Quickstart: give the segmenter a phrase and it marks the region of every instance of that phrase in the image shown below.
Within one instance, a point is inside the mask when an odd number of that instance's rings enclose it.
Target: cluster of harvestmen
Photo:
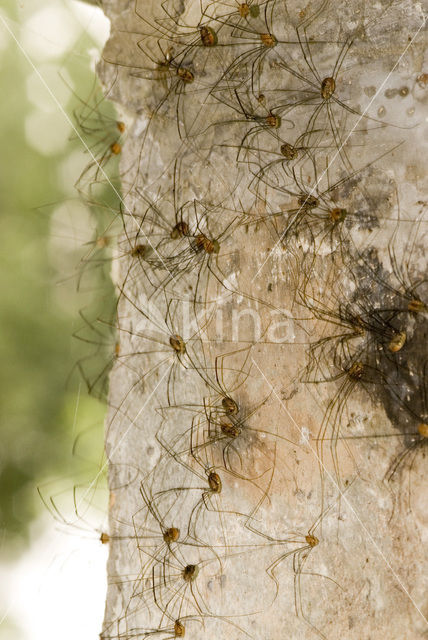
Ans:
[[[351,484],[342,477],[339,443],[358,438],[395,437],[404,441],[403,449],[391,463],[387,480],[396,479],[405,462],[410,470],[417,455],[425,448],[428,435],[428,366],[419,346],[426,336],[426,280],[417,278],[412,263],[423,226],[423,209],[403,250],[397,251],[399,233],[405,221],[397,214],[381,215],[369,181],[382,179],[382,159],[397,147],[369,150],[370,131],[394,126],[351,102],[346,93],[346,77],[356,63],[352,54],[363,30],[366,36],[387,10],[367,18],[350,34],[341,27],[332,34],[328,0],[320,0],[316,9],[293,17],[283,1],[200,0],[199,21],[189,23],[169,0],[162,2],[154,19],[147,16],[143,0],[135,0],[132,11],[137,29],[128,35],[135,49],[133,60],[107,59],[136,82],[151,80],[153,107],[144,130],[136,166],[121,172],[124,194],[133,198],[132,210],[124,203],[117,214],[123,224],[114,259],[126,265],[118,289],[119,297],[142,321],[135,327],[120,316],[103,324],[115,333],[113,362],[130,370],[134,380],[129,390],[152,388],[155,380],[166,370],[166,393],[156,410],[161,420],[155,438],[161,454],[156,466],[140,481],[141,507],[128,524],[127,536],[102,533],[102,542],[115,538],[133,540],[140,564],[136,575],[111,577],[119,584],[131,583],[131,594],[120,615],[103,628],[102,639],[203,637],[205,626],[224,625],[232,638],[253,637],[232,605],[220,610],[215,589],[209,594],[203,585],[221,582],[226,566],[259,551],[266,560],[263,570],[267,604],[275,602],[281,591],[281,566],[291,557],[295,613],[318,637],[327,637],[311,620],[305,604],[304,585],[313,573],[307,567],[310,554],[318,546],[321,523],[337,503],[325,504],[324,491],[319,517],[305,530],[268,531],[262,523],[276,472],[288,468],[283,449],[301,446],[263,422],[263,408],[269,396],[250,402],[245,392],[255,374],[251,362],[252,345],[215,354],[215,343],[207,346],[207,329],[216,311],[216,302],[210,299],[208,282],[214,280],[227,298],[237,293],[263,306],[264,301],[237,289],[227,277],[225,248],[238,227],[266,224],[279,245],[301,251],[301,272],[294,297],[307,314],[324,325],[324,335],[308,345],[308,365],[296,376],[306,385],[331,383],[334,393],[327,405],[315,439],[323,486],[328,464],[342,493]],[[89,183],[91,199],[110,157],[121,154],[125,123],[102,119],[96,102],[81,109],[81,131],[92,136],[94,157],[78,179],[80,192]],[[208,192],[186,197],[183,176],[190,163],[206,159],[208,147],[234,163],[236,171],[215,203]],[[347,435],[341,427],[348,402],[357,387],[382,401],[394,427],[391,433]],[[155,157],[154,143],[166,119],[176,125],[178,151],[155,194],[138,183]],[[357,245],[352,231],[377,229],[395,216],[396,224],[388,245],[390,271],[386,271],[374,250]],[[346,275],[328,296],[318,291],[315,275],[319,255],[328,256],[332,266]],[[184,372],[192,372],[206,392],[199,398],[184,402],[176,391]],[[106,260],[101,252],[112,240],[106,233],[96,238],[82,267]],[[242,180],[248,196],[266,203],[261,214],[242,203]],[[181,284],[188,293],[190,322],[183,323]],[[106,371],[89,380],[84,362],[78,364],[91,388],[97,388]],[[98,330],[85,321],[88,341],[98,346]],[[357,153],[363,146],[370,161],[356,167]],[[127,413],[127,396],[114,409],[114,416]],[[136,621],[140,612],[147,612],[147,628]],[[399,210],[398,195],[390,200],[389,209]],[[171,424],[185,425],[183,431],[171,433]],[[54,498],[50,508],[61,517]],[[331,576],[320,577],[340,588]],[[277,207],[278,197],[288,205]],[[165,188],[165,176],[173,176]]]

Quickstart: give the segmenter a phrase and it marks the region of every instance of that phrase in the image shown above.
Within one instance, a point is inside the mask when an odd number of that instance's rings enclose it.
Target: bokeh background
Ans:
[[[0,552],[0,638],[9,640],[96,639],[100,630],[105,592],[105,566],[107,550],[98,540],[106,518],[107,497],[103,451],[103,432],[105,385],[114,347],[114,332],[107,319],[114,314],[114,291],[109,278],[111,242],[118,209],[117,194],[103,179],[95,191],[90,184],[93,171],[85,172],[91,153],[101,159],[117,118],[112,106],[102,100],[94,70],[110,28],[100,8],[74,0],[3,0],[0,9],[0,137],[1,287],[0,316],[0,406],[1,434],[0,459],[0,514],[2,530]],[[113,156],[105,166],[113,182],[118,161]]]

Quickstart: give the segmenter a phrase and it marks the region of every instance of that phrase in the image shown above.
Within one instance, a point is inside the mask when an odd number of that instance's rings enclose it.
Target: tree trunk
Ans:
[[[129,127],[121,158],[123,234],[118,242],[114,273],[118,292],[116,361],[111,375],[106,441],[111,496],[109,584],[102,638],[256,638],[422,638],[427,634],[426,572],[426,493],[422,485],[426,426],[426,324],[422,240],[427,181],[423,158],[427,143],[422,134],[428,97],[422,8],[411,0],[372,5],[360,0],[341,5],[325,1],[302,3],[186,0],[157,3],[146,0],[110,0],[103,3],[113,28],[98,71]]]

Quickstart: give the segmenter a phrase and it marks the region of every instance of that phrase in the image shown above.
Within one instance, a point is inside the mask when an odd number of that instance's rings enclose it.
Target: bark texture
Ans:
[[[426,432],[426,328],[423,235],[428,182],[426,173],[428,80],[423,6],[412,1],[373,4],[354,0],[346,4],[281,2],[248,3],[186,0],[161,4],[136,0],[112,0],[102,3],[113,28],[98,71],[128,126],[121,160],[124,231],[118,242],[114,276],[118,291],[118,355],[111,375],[106,440],[111,495],[109,583],[102,638],[175,638],[211,638],[237,640],[246,638],[415,639],[428,637],[426,587],[427,563]]]

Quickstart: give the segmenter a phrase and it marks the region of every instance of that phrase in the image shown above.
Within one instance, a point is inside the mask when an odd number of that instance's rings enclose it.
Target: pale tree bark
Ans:
[[[427,69],[422,5],[408,0],[374,5],[355,0],[347,4],[279,2],[243,5],[236,2],[108,0],[103,7],[113,26],[98,72],[129,126],[121,160],[124,232],[118,244],[114,276],[118,291],[118,356],[111,375],[106,444],[111,492],[109,584],[102,638],[174,638],[226,638],[421,638],[427,636],[426,568],[427,516],[424,465],[425,308],[410,312],[408,304],[422,301],[423,288],[411,288],[423,274],[423,216],[427,185],[424,157],[426,150]],[[343,309],[348,303],[354,311],[347,325]],[[200,26],[211,27],[205,34],[209,46],[203,46]]]

